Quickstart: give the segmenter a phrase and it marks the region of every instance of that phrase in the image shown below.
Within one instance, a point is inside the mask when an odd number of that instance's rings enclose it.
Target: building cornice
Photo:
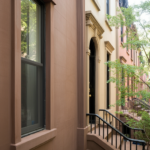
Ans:
[[[114,50],[114,47],[112,45],[109,41],[105,41],[105,46],[109,51],[111,54]]]
[[[125,56],[120,56],[120,62],[124,64],[125,63],[128,61],[123,57]]]
[[[100,6],[98,2],[98,0],[93,0],[94,3],[98,10],[99,12],[100,10]]]
[[[102,38],[102,34],[104,33],[104,30],[96,18],[91,11],[86,11],[86,25],[91,27],[93,30],[97,29],[97,35],[100,37],[98,38]]]
[[[105,18],[105,22],[108,27],[111,32],[112,30],[112,29],[106,16]]]

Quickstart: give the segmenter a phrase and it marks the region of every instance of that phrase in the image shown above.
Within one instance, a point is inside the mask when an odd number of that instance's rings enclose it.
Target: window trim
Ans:
[[[109,15],[110,15],[110,0],[106,0],[106,14]]]
[[[39,67],[41,68],[42,66],[42,76],[43,76],[41,80],[43,80],[42,83],[42,87],[43,87],[42,89],[45,89],[45,76],[44,78],[45,72],[44,74],[45,70],[45,66],[44,64],[45,56],[44,39],[45,34],[45,30],[44,27],[45,29],[43,22],[45,21],[44,18],[45,18],[44,15],[44,3],[43,3],[40,1],[36,0],[36,4],[40,5],[41,10],[40,21],[41,19],[40,26],[41,26],[40,30],[41,36],[40,34],[41,38],[41,46],[40,50],[41,56],[41,63],[25,58],[21,57],[21,64],[23,63],[34,66]],[[44,107],[45,103],[45,97],[44,90],[43,90],[42,99],[40,100],[41,95],[38,91],[38,98],[37,97],[38,103],[38,123],[36,123],[36,124],[24,127],[21,127],[21,137],[24,137],[30,134],[31,133],[37,132],[38,131],[44,128],[45,112],[44,114],[45,108],[44,110],[45,106]],[[37,72],[38,82],[39,80],[39,73]],[[43,124],[43,127],[40,127],[40,124]],[[38,85],[38,89],[39,91],[39,83]],[[42,106],[40,105],[41,103],[42,105]],[[42,117],[41,115],[42,113]]]
[[[30,135],[21,139],[21,29],[20,31],[21,23],[21,15],[17,15],[22,13],[21,12],[21,4],[19,0],[15,0],[13,1],[12,2],[12,7],[11,11],[12,17],[11,16],[12,22],[12,29],[11,27],[12,33],[12,58],[11,69],[12,73],[11,84],[12,85],[11,90],[11,115],[12,113],[11,122],[11,148],[18,149],[18,150],[25,145],[30,147],[30,149],[37,146],[42,143],[43,143],[47,140],[49,140],[56,136],[56,132],[55,132],[55,136],[53,131],[55,126],[54,125],[54,118],[52,114],[53,114],[54,110],[54,79],[54,56],[53,47],[54,41],[53,43],[54,36],[53,31],[54,33],[54,5],[55,5],[53,1],[47,2],[45,2],[46,20],[45,18],[46,24],[45,22],[46,30],[46,36],[45,34],[46,39],[43,41],[46,41],[45,47],[46,59],[45,64],[46,62],[46,78],[49,82],[46,82],[46,104],[47,102],[46,109],[46,130]],[[42,139],[39,144],[39,139],[42,134]],[[29,143],[31,138],[33,138],[32,139],[30,144],[32,145],[28,145],[28,141]],[[36,143],[32,142],[33,140],[37,141]],[[27,142],[23,142],[24,139]],[[52,54],[50,55],[47,54]],[[56,131],[57,129],[54,130]]]

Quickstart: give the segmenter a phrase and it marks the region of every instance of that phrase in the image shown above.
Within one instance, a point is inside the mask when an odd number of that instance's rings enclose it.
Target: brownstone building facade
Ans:
[[[31,149],[44,150],[74,150],[85,149],[86,143],[85,144],[86,123],[85,96],[84,61],[86,53],[84,53],[85,17],[84,0],[32,0],[33,8],[36,8],[36,14],[29,9],[22,14],[22,1],[26,2],[28,0],[1,0],[0,3],[0,63],[0,117],[0,150],[27,150]],[[26,27],[22,21],[22,18],[25,13],[31,15],[26,17],[25,23],[27,23],[27,33],[24,34]],[[39,94],[44,95],[43,101],[38,98]],[[40,33],[35,32],[31,35],[29,34],[38,28]],[[34,23],[37,25],[31,28]],[[31,97],[35,100],[30,101]],[[38,132],[34,133],[35,128]],[[26,36],[24,40],[22,36]],[[27,101],[27,97],[29,97],[29,101]],[[45,103],[45,107],[41,106]],[[37,43],[31,43],[35,41]],[[36,46],[36,52],[34,51]]]

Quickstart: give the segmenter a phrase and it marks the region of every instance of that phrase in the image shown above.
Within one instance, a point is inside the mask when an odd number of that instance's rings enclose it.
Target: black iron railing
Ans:
[[[114,123],[116,125],[115,127],[116,129],[118,125],[118,130],[124,134],[130,135],[129,136],[130,138],[134,138],[135,139],[134,133],[138,131],[139,132],[145,133],[144,132],[144,130],[142,129],[136,128],[132,128],[127,125],[115,116],[108,111],[104,109],[100,109],[98,110],[103,112],[103,119],[110,123],[113,127]]]
[[[150,109],[150,105],[147,104],[143,101],[138,98],[134,98],[131,100],[139,103],[145,107],[145,108]]]
[[[146,150],[145,149],[146,142],[143,140],[132,139],[125,136],[125,135],[115,128],[110,124],[102,118],[96,114],[85,114],[90,117],[89,118],[89,119],[93,117],[91,116],[94,116],[96,121],[95,122],[94,128],[94,132],[96,135],[98,131],[98,135],[100,136],[101,134],[104,140],[105,129],[104,131],[105,125],[107,130],[106,132],[107,136],[107,139],[106,139],[108,143],[108,128],[112,130],[111,133],[111,145],[116,146],[114,147],[118,148],[118,141],[117,137],[119,134],[120,138],[119,138],[120,140],[120,150],[122,150],[122,144],[121,146],[122,137],[125,142],[124,143],[124,150],[126,150],[126,146],[127,141],[131,142],[130,143],[130,147],[129,145],[130,149],[129,147],[127,150],[131,150],[132,148],[132,144],[135,143],[136,145],[136,150],[138,150],[137,147],[140,144],[142,146],[142,150]],[[117,136],[114,138],[116,138],[115,141],[116,139],[115,145],[113,141],[114,136],[113,135]],[[90,126],[91,124],[90,131],[92,133],[93,128],[91,123]],[[98,129],[96,132],[97,127],[96,126],[96,122],[98,122]],[[102,123],[102,124],[99,123],[103,122]],[[99,129],[103,128],[102,129],[102,130]],[[102,131],[102,135],[101,133]]]

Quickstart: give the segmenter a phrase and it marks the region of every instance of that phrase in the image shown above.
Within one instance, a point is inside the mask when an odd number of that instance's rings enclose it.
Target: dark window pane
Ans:
[[[22,66],[21,73],[22,71],[21,78],[22,78],[21,83],[22,81],[21,86],[22,90],[21,95],[22,100],[21,103],[21,116],[22,130],[23,128],[22,133],[26,133],[40,128],[43,127],[42,110],[43,107],[42,102],[43,95],[42,86],[42,67],[35,66],[30,64],[28,64],[22,61]]]

